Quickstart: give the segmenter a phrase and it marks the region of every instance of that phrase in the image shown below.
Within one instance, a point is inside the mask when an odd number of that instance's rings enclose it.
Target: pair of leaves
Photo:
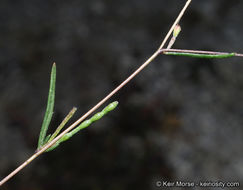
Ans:
[[[74,107],[64,119],[52,135],[50,134],[46,136],[48,128],[50,124],[53,114],[55,98],[55,94],[56,74],[56,64],[54,63],[52,67],[50,83],[48,98],[46,110],[43,121],[39,137],[37,150],[41,149],[44,145],[52,141],[60,132],[65,125],[74,114],[77,109],[77,108]],[[55,149],[60,143],[65,141],[69,139],[75,134],[81,130],[89,126],[90,125],[94,122],[100,119],[109,112],[116,108],[118,104],[118,102],[116,101],[111,103],[100,112],[97,113],[89,119],[84,121],[77,127],[71,131],[72,132],[67,133],[62,137],[53,145],[48,149],[45,151],[47,152]]]

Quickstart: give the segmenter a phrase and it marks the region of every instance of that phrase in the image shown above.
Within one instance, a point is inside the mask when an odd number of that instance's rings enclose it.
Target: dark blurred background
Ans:
[[[52,152],[42,155],[3,186],[4,190],[51,190],[55,189],[62,190],[70,189],[109,190],[159,189],[156,185],[156,181],[170,180],[201,181],[243,181],[243,58],[234,58],[219,60],[208,60],[180,57],[160,56],[117,94],[112,98],[120,102],[119,107],[104,118],[78,134]],[[46,104],[51,66],[54,60],[57,64],[57,82],[55,111],[50,132],[58,125],[73,106],[77,106],[78,110],[72,121],[81,116],[126,78],[148,58],[158,47],[185,2],[181,0],[113,0],[30,1],[0,0],[0,7],[0,177],[2,178],[33,154],[37,145],[38,136]],[[243,52],[243,27],[242,23],[243,13],[243,0],[220,0],[216,1],[206,0],[194,0],[181,21],[182,31],[173,48],[237,52]]]

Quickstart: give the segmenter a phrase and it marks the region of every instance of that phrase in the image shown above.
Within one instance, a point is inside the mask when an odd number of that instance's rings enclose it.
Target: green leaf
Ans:
[[[99,112],[94,115],[89,119],[84,121],[77,127],[70,132],[66,134],[56,142],[53,146],[46,150],[46,152],[48,152],[56,148],[60,143],[65,141],[69,139],[75,134],[81,130],[87,127],[93,123],[94,122],[100,119],[109,112],[113,110],[117,107],[118,103],[117,101],[111,103],[107,106],[100,112]]]
[[[48,140],[49,141],[45,141],[49,143],[50,142],[57,136],[65,125],[71,118],[73,116],[77,109],[75,106],[68,114],[57,128],[55,131]]]
[[[208,54],[204,54],[192,53],[176,52],[166,52],[163,54],[168,55],[183,56],[193,57],[198,58],[213,59],[218,58],[218,59],[223,58],[227,58],[234,57],[235,55],[235,53],[228,53],[216,55],[215,53],[214,55]]]
[[[55,96],[55,92],[56,74],[56,65],[57,64],[53,63],[51,74],[50,84],[48,98],[46,110],[42,125],[41,130],[39,136],[38,145],[38,149],[40,149],[45,143],[46,134],[50,123],[52,118],[54,106]]]

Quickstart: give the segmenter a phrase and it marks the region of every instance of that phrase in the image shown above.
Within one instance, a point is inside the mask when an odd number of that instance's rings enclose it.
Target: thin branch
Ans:
[[[33,155],[21,165],[12,172],[10,174],[0,181],[0,186],[4,184],[6,182],[25,167],[26,166],[37,157],[43,153],[53,145],[61,138],[67,133],[77,126],[80,123],[92,113],[97,109],[110,98],[124,86],[140,72],[152,61],[160,54],[160,49],[162,49],[167,41],[177,23],[179,22],[189,4],[190,4],[191,0],[188,0],[183,8],[172,26],[161,44],[158,50],[145,62],[134,72],[125,80],[98,103],[85,114],[81,117],[75,122],[50,142],[45,145],[37,152]]]
[[[226,55],[231,53],[228,52],[223,52],[211,51],[195,50],[178,49],[162,49],[161,48],[160,53],[172,52],[185,53],[192,53],[206,55]],[[243,57],[243,54],[238,53],[234,53],[234,56],[241,57]]]
[[[167,41],[168,41],[168,39],[172,33],[176,25],[178,24],[185,12],[191,2],[191,0],[188,0],[181,11],[177,18],[172,26],[164,39],[161,44],[158,50],[162,49]]]

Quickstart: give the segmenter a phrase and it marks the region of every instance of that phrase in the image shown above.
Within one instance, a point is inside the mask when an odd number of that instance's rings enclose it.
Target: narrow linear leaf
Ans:
[[[51,141],[57,136],[65,125],[71,118],[73,116],[77,109],[75,106],[73,109],[72,107],[72,109],[64,119],[55,131],[48,140],[47,142],[49,143]]]
[[[185,56],[199,58],[213,59],[214,58],[227,58],[234,57],[235,55],[235,53],[227,53],[218,55],[204,54],[187,53],[180,52],[164,52],[165,55],[170,55],[181,56]]]
[[[105,107],[102,111],[97,113],[90,118],[91,119],[86,120],[83,122],[77,127],[70,132],[66,134],[53,145],[53,146],[46,150],[46,152],[48,152],[55,149],[55,148],[59,146],[59,144],[69,139],[75,134],[81,130],[87,127],[93,123],[94,122],[100,119],[109,112],[113,110],[117,107],[118,103],[118,101],[116,101],[109,104],[109,105]]]
[[[53,64],[51,73],[50,84],[48,98],[46,110],[43,121],[41,129],[39,136],[38,145],[38,149],[40,149],[44,144],[44,143],[46,136],[47,131],[53,114],[54,105],[55,97],[55,92],[56,74],[56,65],[54,62]]]

